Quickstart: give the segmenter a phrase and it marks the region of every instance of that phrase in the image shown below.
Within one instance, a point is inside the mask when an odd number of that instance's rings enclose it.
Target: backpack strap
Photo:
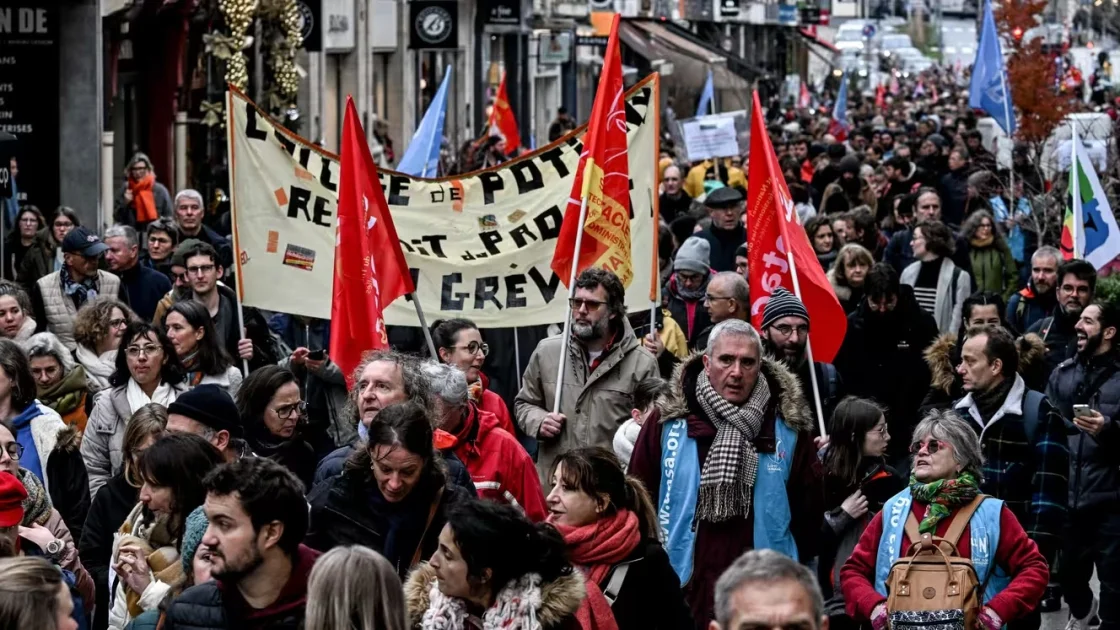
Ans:
[[[602,592],[607,601],[609,606],[613,606],[619,595],[629,569],[631,565],[635,561],[620,564],[615,567],[607,584]]]
[[[950,300],[954,302],[957,298],[958,280],[963,270],[958,266],[954,266],[954,268],[951,279],[951,287]]]
[[[1043,319],[1040,324],[1039,335],[1044,343],[1047,340],[1048,334],[1054,322],[1053,316],[1050,316]]]
[[[1039,416],[1041,405],[1046,396],[1042,393],[1034,390],[1027,389],[1022,402],[1023,408],[1022,418],[1028,444],[1034,444],[1038,433],[1040,422]]]
[[[986,497],[986,495],[978,494],[970,503],[961,507],[954,516],[950,525],[942,539],[956,547],[958,542],[970,520],[972,516]]]

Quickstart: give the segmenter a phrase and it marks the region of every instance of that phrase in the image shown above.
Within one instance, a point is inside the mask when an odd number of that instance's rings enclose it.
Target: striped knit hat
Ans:
[[[777,287],[772,293],[766,305],[761,328],[765,329],[779,319],[790,316],[802,317],[808,322],[810,316],[800,299],[783,287]]]

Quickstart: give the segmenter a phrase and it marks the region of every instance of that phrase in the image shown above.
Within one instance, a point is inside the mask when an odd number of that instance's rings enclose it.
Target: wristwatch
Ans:
[[[66,544],[60,539],[54,539],[46,545],[44,551],[46,555],[51,561],[56,563],[60,560]]]

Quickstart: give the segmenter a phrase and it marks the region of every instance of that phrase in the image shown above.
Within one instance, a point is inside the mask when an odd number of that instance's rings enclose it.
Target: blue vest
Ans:
[[[1005,569],[996,565],[994,557],[1000,540],[1000,523],[1003,501],[989,496],[982,502],[969,521],[971,561],[980,583],[988,582],[981,603],[986,604],[1008,586],[1010,578]],[[909,547],[909,540],[905,533],[905,524],[910,513],[912,500],[910,490],[906,488],[888,501],[881,512],[883,529],[877,552],[874,583],[876,591],[883,596],[887,596],[886,583],[891,567],[898,558],[903,545]],[[993,570],[994,574],[988,579],[988,573]]]
[[[658,518],[665,549],[682,585],[687,583],[692,573],[696,534],[695,517],[702,469],[695,440],[687,435],[687,419],[667,421],[662,428],[661,479],[657,506]],[[774,453],[759,455],[758,472],[753,490],[752,509],[754,520],[753,549],[774,549],[797,561],[798,551],[790,529],[791,516],[786,487],[791,473],[793,453],[796,449],[798,434],[786,425],[779,415],[775,422],[776,448]]]

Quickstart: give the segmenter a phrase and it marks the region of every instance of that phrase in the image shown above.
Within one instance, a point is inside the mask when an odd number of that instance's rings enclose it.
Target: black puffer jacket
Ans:
[[[1077,358],[1066,360],[1051,374],[1046,394],[1065,420],[1070,448],[1069,507],[1074,510],[1105,506],[1114,508],[1120,505],[1120,429],[1117,425],[1120,420],[1120,352],[1115,351],[1084,361]],[[1105,424],[1097,436],[1092,437],[1071,423],[1073,404],[1086,404],[1104,416]]]
[[[1058,366],[1076,354],[1076,333],[1074,327],[1080,315],[1069,314],[1063,306],[1059,305],[1054,308],[1052,316],[1041,319],[1029,328],[1029,332],[1036,333],[1045,342],[1046,352],[1044,359],[1044,368],[1048,379]],[[1071,417],[1067,414],[1062,413],[1067,418]]]
[[[109,479],[98,491],[90,507],[79,541],[79,553],[84,565],[97,585],[95,614],[92,628],[107,628],[109,603],[109,573],[114,535],[138,501],[138,489],[128,484],[122,472]]]

